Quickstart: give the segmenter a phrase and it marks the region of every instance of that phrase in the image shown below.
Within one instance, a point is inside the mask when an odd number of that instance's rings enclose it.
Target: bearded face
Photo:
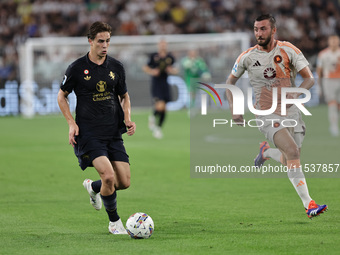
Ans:
[[[270,23],[269,20],[265,20],[261,21],[256,21],[254,25],[254,33],[256,40],[258,44],[259,45],[263,47],[267,46],[271,40],[272,40],[275,33],[275,28],[272,28]]]

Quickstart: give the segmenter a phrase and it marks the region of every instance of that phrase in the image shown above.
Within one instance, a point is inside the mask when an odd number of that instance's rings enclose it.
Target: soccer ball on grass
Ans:
[[[152,234],[154,230],[154,223],[152,219],[148,214],[140,212],[139,212],[132,214],[128,219],[126,223],[126,229],[131,238],[140,239],[144,239],[149,238]]]

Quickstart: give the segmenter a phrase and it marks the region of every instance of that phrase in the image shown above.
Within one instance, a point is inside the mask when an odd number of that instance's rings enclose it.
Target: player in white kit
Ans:
[[[328,115],[330,126],[330,131],[333,136],[339,136],[339,126],[338,124],[339,120],[338,113],[339,115],[338,106],[340,103],[340,53],[339,38],[337,35],[333,35],[328,38],[328,47],[320,52],[318,56],[317,67],[317,71],[319,78],[319,84],[323,86],[320,88],[328,105]]]
[[[295,87],[295,79],[297,72],[302,76],[303,81],[299,88],[309,89],[313,86],[314,82],[313,76],[308,66],[308,62],[305,58],[300,50],[290,43],[276,40],[274,36],[276,32],[276,22],[274,17],[269,14],[259,16],[255,21],[254,26],[254,33],[258,44],[244,52],[238,57],[230,75],[227,80],[227,85],[235,85],[238,79],[242,76],[245,71],[248,71],[249,81],[254,90],[255,98],[255,103],[254,108],[258,110],[266,110],[271,108],[273,100],[272,92],[273,88],[277,88],[278,98],[276,110],[272,114],[264,116],[256,116],[258,119],[263,120],[265,124],[259,129],[270,141],[274,143],[277,149],[271,148],[266,140],[260,144],[260,152],[255,159],[255,165],[261,167],[266,160],[272,158],[288,167],[288,176],[296,191],[300,197],[305,208],[308,217],[312,218],[319,215],[327,210],[327,205],[319,205],[310,197],[304,174],[301,168],[300,159],[300,151],[305,133],[305,124],[302,120],[300,111],[295,105],[288,107],[286,116],[282,116],[281,111],[281,88],[286,87]],[[227,89],[226,93],[230,108],[233,114],[233,97],[230,91]],[[233,115],[233,122],[244,123],[243,115]],[[287,93],[286,98],[298,98],[299,93]],[[292,120],[292,127],[286,127],[287,125],[282,125],[282,121],[287,120]],[[277,119],[274,121],[265,121],[265,119]]]

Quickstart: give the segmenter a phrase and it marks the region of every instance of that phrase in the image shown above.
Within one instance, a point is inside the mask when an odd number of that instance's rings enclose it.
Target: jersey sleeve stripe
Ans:
[[[240,54],[236,61],[238,64],[242,56],[246,54],[257,47],[258,46],[253,46],[255,47],[252,47],[245,51]]]
[[[284,46],[288,47],[292,49],[297,53],[295,54],[299,54],[301,53],[301,49],[300,51],[297,47],[290,43],[285,41],[278,41],[278,45],[280,46]]]

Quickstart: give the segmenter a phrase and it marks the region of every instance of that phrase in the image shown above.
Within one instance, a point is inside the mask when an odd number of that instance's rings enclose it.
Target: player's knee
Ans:
[[[129,188],[130,186],[130,179],[128,178],[120,182],[116,188],[120,190]]]
[[[127,176],[127,179],[126,177],[122,183],[122,189],[128,189],[126,188],[130,187],[131,182],[130,181],[130,176]]]
[[[162,112],[163,110],[164,112],[163,107],[157,106],[159,107],[155,107],[155,110],[158,112]]]
[[[122,189],[126,189],[130,187],[130,181],[126,181],[128,182],[123,183],[123,185]]]
[[[166,103],[163,101],[158,101],[155,105],[156,112],[157,111],[162,112],[166,110]]]
[[[299,149],[297,146],[290,146],[285,152],[286,156],[287,154],[287,159],[298,159],[300,158],[300,154]]]
[[[103,185],[110,187],[113,187],[115,183],[114,175],[112,174],[106,174],[102,176],[102,181]]]

